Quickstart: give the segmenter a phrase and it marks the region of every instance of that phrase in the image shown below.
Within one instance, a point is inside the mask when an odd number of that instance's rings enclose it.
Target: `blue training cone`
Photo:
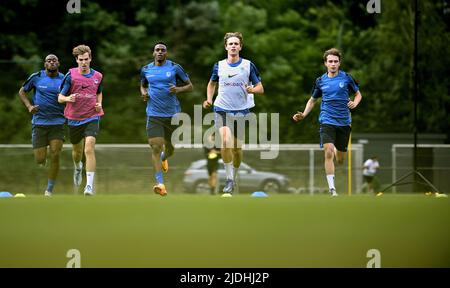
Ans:
[[[9,192],[5,191],[1,191],[3,192],[0,192],[0,198],[4,198],[13,197],[13,195]]]
[[[258,197],[256,198],[268,197],[268,196],[265,192],[261,191],[255,191],[257,192],[253,192],[251,195],[251,197]]]

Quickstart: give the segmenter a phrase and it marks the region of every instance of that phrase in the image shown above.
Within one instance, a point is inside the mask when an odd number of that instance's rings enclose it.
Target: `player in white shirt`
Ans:
[[[369,193],[373,193],[374,192],[374,188],[373,181],[378,168],[380,167],[379,164],[378,159],[376,156],[372,156],[372,157],[365,161],[363,167],[363,177],[364,183],[362,189],[364,190],[367,186]]]
[[[235,184],[235,180],[239,166],[242,160],[242,143],[237,139],[244,140],[243,129],[237,129],[236,118],[243,117],[250,112],[249,108],[254,107],[253,94],[264,93],[264,89],[256,66],[250,61],[239,56],[243,43],[242,33],[237,32],[225,33],[224,40],[225,49],[227,52],[227,58],[214,64],[212,75],[207,87],[207,98],[203,103],[204,109],[214,106],[215,118],[215,126],[219,131],[221,138],[221,153],[225,168],[227,178],[223,192],[229,196],[233,191]],[[217,96],[213,104],[213,99],[217,83],[219,84]]]

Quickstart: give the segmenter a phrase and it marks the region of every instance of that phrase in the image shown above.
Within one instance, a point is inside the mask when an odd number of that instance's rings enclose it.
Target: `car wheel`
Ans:
[[[262,185],[261,190],[267,193],[279,193],[280,191],[280,184],[275,180],[266,180]]]
[[[194,190],[196,194],[209,194],[210,192],[210,188],[208,183],[209,182],[205,180],[201,180],[197,182],[194,187]]]

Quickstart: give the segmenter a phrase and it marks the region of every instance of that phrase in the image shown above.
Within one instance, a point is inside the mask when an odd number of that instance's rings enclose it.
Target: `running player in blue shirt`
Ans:
[[[331,196],[337,196],[336,189],[334,183],[335,169],[333,161],[336,153],[336,159],[338,164],[342,164],[346,156],[348,143],[351,131],[351,120],[350,109],[356,108],[360,102],[362,98],[358,85],[351,75],[339,69],[342,56],[339,50],[332,48],[324,53],[323,60],[328,72],[316,79],[312,92],[312,97],[309,99],[303,112],[298,112],[292,116],[294,121],[299,121],[305,118],[313,108],[318,98],[322,97],[321,110],[319,118],[320,128],[320,142],[321,148],[324,148],[325,160],[325,170],[329,189]],[[355,95],[352,101],[349,95]]]
[[[168,158],[174,154],[174,147],[171,141],[172,132],[179,126],[171,124],[171,118],[181,111],[180,104],[177,98],[178,93],[193,91],[193,86],[188,75],[179,64],[167,59],[167,46],[164,42],[159,42],[154,45],[153,57],[154,55],[154,61],[148,64],[141,69],[141,81],[140,90],[143,101],[147,102],[146,112],[147,116],[146,128],[147,130],[148,142],[152,150],[152,158],[155,170],[156,185],[153,186],[153,191],[162,196],[168,195],[163,178],[163,172],[168,172]],[[177,86],[177,82],[182,83],[184,86]]]
[[[28,110],[32,115],[32,145],[36,162],[41,165],[45,166],[47,155],[47,146],[50,146],[50,163],[48,171],[48,180],[47,187],[44,193],[45,196],[52,196],[54,186],[59,170],[59,163],[60,155],[64,139],[64,126],[65,120],[64,113],[64,106],[58,103],[58,97],[59,87],[63,78],[63,74],[59,73],[58,69],[60,64],[57,56],[50,54],[45,58],[44,65],[45,69],[30,75],[19,90],[19,97]],[[28,100],[27,93],[33,89],[32,101]]]
[[[213,66],[213,72],[207,87],[207,99],[202,103],[205,109],[213,105],[213,99],[216,87],[218,85],[218,95],[214,101],[215,125],[219,131],[221,139],[221,153],[226,172],[226,182],[223,191],[222,197],[227,197],[231,196],[235,186],[236,178],[243,156],[241,145],[245,135],[242,135],[245,129],[238,129],[238,125],[246,124],[238,120],[251,112],[248,110],[254,106],[253,94],[263,94],[264,90],[259,73],[255,65],[247,59],[241,58],[239,54],[243,46],[243,38],[241,32],[230,32],[225,34],[224,39],[224,47],[227,52],[227,58],[220,61]],[[250,127],[251,130],[256,127]]]

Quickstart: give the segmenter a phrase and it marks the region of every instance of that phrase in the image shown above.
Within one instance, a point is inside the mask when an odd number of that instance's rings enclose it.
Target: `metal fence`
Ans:
[[[136,194],[150,193],[154,182],[150,148],[144,144],[96,144],[96,150],[97,168],[95,180],[96,191],[100,194],[122,194],[131,193]],[[268,150],[265,146],[253,147],[244,147],[244,162],[256,170],[282,174],[289,178],[289,193],[324,193],[328,191],[324,169],[324,158],[322,149],[316,144],[297,144],[295,145],[278,145],[278,157],[274,159],[261,159],[261,151]],[[31,145],[0,145],[0,190],[18,193],[41,194],[45,190],[47,179],[47,168],[38,167],[34,162]],[[191,146],[177,147],[173,156],[169,159],[170,167],[169,173],[164,174],[166,186],[171,193],[181,193],[185,191],[183,181],[184,173],[191,163],[204,157],[202,146]],[[351,169],[351,192],[359,193],[362,183],[362,166],[363,145],[356,144],[352,146],[352,163],[351,168],[347,162],[340,166],[336,166],[336,185],[339,192],[346,194],[349,190],[349,178],[348,169]],[[83,191],[74,191],[72,183],[73,164],[71,157],[71,145],[64,144],[63,150],[60,161],[60,171],[55,188],[54,193],[80,193]]]

